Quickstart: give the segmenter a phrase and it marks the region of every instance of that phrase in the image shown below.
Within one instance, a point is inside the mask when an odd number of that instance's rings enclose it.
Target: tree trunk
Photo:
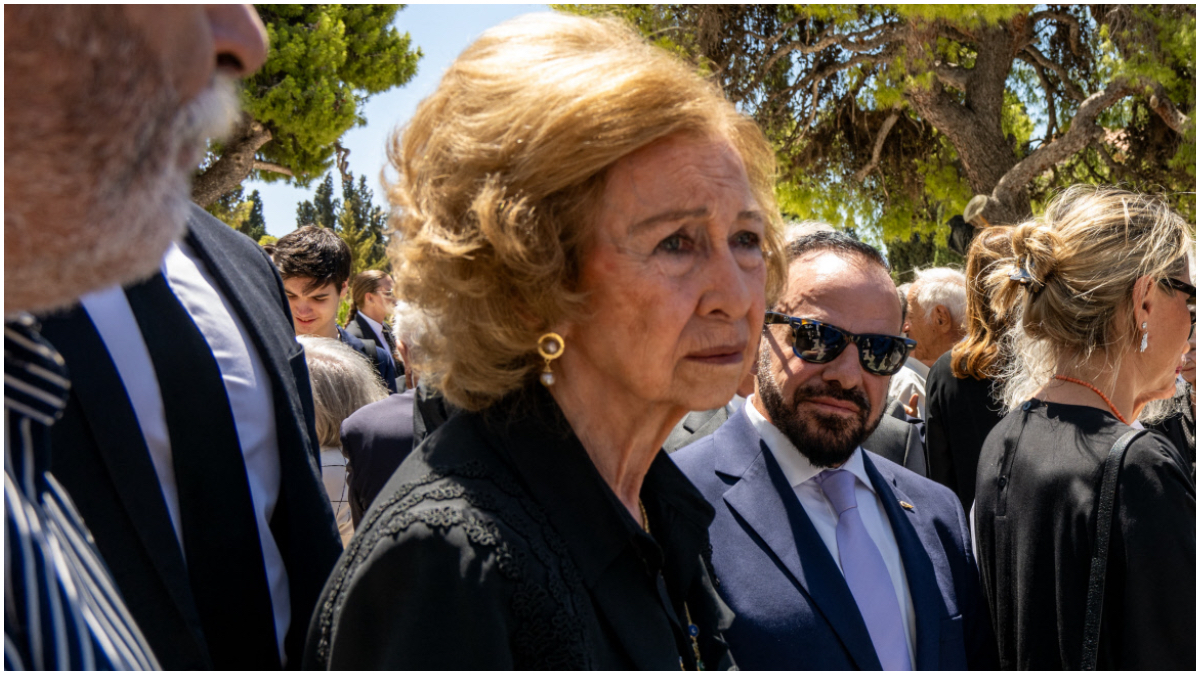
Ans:
[[[249,114],[243,113],[241,122],[230,139],[224,146],[224,151],[219,159],[194,180],[192,192],[192,200],[201,206],[206,207],[219,199],[225,194],[234,190],[248,177],[255,164],[255,155],[260,148],[272,139],[272,133]]]
[[[1013,145],[1003,134],[1001,122],[1005,84],[1011,69],[1013,39],[1006,27],[979,30],[977,59],[968,77],[965,93],[965,103],[961,103],[936,81],[930,89],[910,91],[907,98],[919,115],[947,137],[957,152],[968,182],[975,194],[992,195],[994,189],[1018,162]],[[983,214],[993,224],[1018,222],[1030,214],[1030,201],[1023,184],[1016,189],[1006,192],[1003,199],[991,199]],[[917,34],[923,49],[928,42]]]

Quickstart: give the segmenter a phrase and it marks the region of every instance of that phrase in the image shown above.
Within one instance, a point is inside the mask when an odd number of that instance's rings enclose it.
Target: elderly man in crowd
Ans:
[[[42,313],[42,334],[60,355],[35,341],[32,321],[8,325],[27,339],[6,338],[6,376],[10,374],[9,346],[40,356],[42,369],[25,369],[57,389],[40,415],[13,422],[9,391],[31,392],[5,377],[10,434],[28,443],[27,422],[37,422],[54,447],[44,485],[68,491],[78,513],[59,504],[45,506],[50,519],[90,529],[94,550],[80,537],[60,537],[72,553],[52,561],[11,554],[6,601],[6,657],[8,665],[44,668],[138,667],[152,664],[138,655],[147,644],[165,669],[269,669],[296,662],[314,602],[340,550],[329,504],[320,485],[307,370],[292,333],[281,281],[258,246],[188,201],[188,183],[209,137],[229,130],[238,115],[233,77],[254,71],[266,58],[265,29],[250,6],[152,6],[6,7],[6,167],[6,216],[6,305]],[[9,494],[10,541],[24,555],[60,529],[16,518]],[[28,446],[16,469],[26,499],[47,502],[39,473],[30,471]],[[41,564],[53,565],[64,579],[61,590],[44,581]],[[129,610],[107,609],[93,598],[120,595]],[[111,579],[103,574],[96,552],[108,563]]]
[[[892,378],[888,394],[888,409],[898,418],[905,419],[902,406],[910,406],[913,394],[917,395],[915,418],[925,420],[925,383],[930,368],[940,356],[950,350],[965,334],[966,279],[962,272],[949,268],[930,268],[915,271],[916,277],[907,291],[908,302],[904,332],[907,336],[917,341],[917,345],[906,361],[905,367]]]
[[[356,526],[397,467],[424,437],[444,421],[448,415],[442,398],[420,386],[419,343],[429,330],[425,315],[418,309],[401,300],[394,307],[392,329],[397,358],[404,366],[406,388],[401,392],[365,406],[347,418],[341,428],[341,448],[348,461],[347,497],[353,522]]]
[[[995,647],[969,546],[967,523],[953,492],[860,447],[880,420],[889,378],[900,367],[913,343],[897,335],[901,326],[899,300],[882,256],[869,246],[838,233],[819,232],[789,243],[787,285],[775,312],[768,312],[760,353],[756,390],[743,409],[713,434],[671,456],[717,511],[709,531],[720,594],[737,615],[725,635],[741,667],[749,669],[878,670],[995,668]]]

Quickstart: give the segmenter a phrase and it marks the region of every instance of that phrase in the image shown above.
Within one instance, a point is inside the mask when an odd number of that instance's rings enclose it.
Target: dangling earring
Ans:
[[[564,339],[558,334],[552,332],[542,335],[539,339],[537,345],[538,354],[545,359],[545,365],[540,376],[540,381],[544,386],[549,387],[555,384],[555,377],[551,368],[551,362],[561,356],[565,347]]]
[[[1148,346],[1148,338],[1147,323],[1144,321],[1141,325],[1142,333],[1142,338],[1140,346],[1140,352],[1145,352]]]

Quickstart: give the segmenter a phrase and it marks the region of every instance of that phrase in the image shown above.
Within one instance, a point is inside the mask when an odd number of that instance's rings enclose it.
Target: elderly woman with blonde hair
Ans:
[[[1011,355],[1003,373],[1007,414],[986,438],[978,464],[975,509],[977,556],[1004,669],[1195,670],[1196,519],[1195,490],[1188,465],[1173,444],[1157,433],[1141,431],[1129,443],[1131,425],[1148,402],[1175,394],[1174,380],[1194,326],[1195,287],[1190,283],[1187,252],[1194,244],[1187,224],[1159,200],[1113,188],[1076,187],[1053,199],[1042,217],[1011,228],[1011,251],[987,277],[996,316],[1014,316]],[[1128,443],[1122,457],[1118,440]]]
[[[297,336],[297,341],[303,346],[312,386],[317,436],[319,440],[323,482],[332,505],[340,536],[345,546],[354,532],[347,495],[347,463],[342,451],[339,431],[343,421],[358,409],[387,397],[388,392],[373,366],[357,351],[336,339],[311,336]]]
[[[714,511],[660,449],[671,428],[686,412],[726,404],[751,365],[767,302],[783,279],[781,223],[773,198],[773,152],[759,129],[694,70],[616,21],[537,14],[488,30],[457,59],[390,149],[398,179],[388,194],[395,209],[392,251],[397,294],[426,311],[432,324],[417,351],[421,377],[461,410],[413,450],[375,501],[331,577],[310,632],[306,667],[342,669],[714,669],[733,665],[721,633],[733,617],[714,591],[706,535]]]

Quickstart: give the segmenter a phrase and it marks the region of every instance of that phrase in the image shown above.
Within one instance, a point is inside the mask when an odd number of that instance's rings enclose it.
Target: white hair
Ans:
[[[311,381],[316,416],[315,423],[319,443],[322,448],[340,448],[340,426],[344,420],[361,407],[387,397],[388,393],[376,370],[365,356],[336,339],[304,335],[295,338],[303,347]]]
[[[408,358],[402,360],[406,369],[411,369],[413,364],[406,361],[415,361],[415,353],[418,343],[429,331],[430,324],[427,314],[419,308],[410,304],[403,300],[398,300],[395,305],[391,323],[392,337],[397,345],[403,344],[407,347]]]
[[[926,320],[931,319],[933,310],[938,304],[946,307],[955,325],[961,328],[965,325],[966,293],[966,277],[962,272],[951,268],[941,267],[914,271],[915,277],[912,286],[917,301],[924,311]]]

